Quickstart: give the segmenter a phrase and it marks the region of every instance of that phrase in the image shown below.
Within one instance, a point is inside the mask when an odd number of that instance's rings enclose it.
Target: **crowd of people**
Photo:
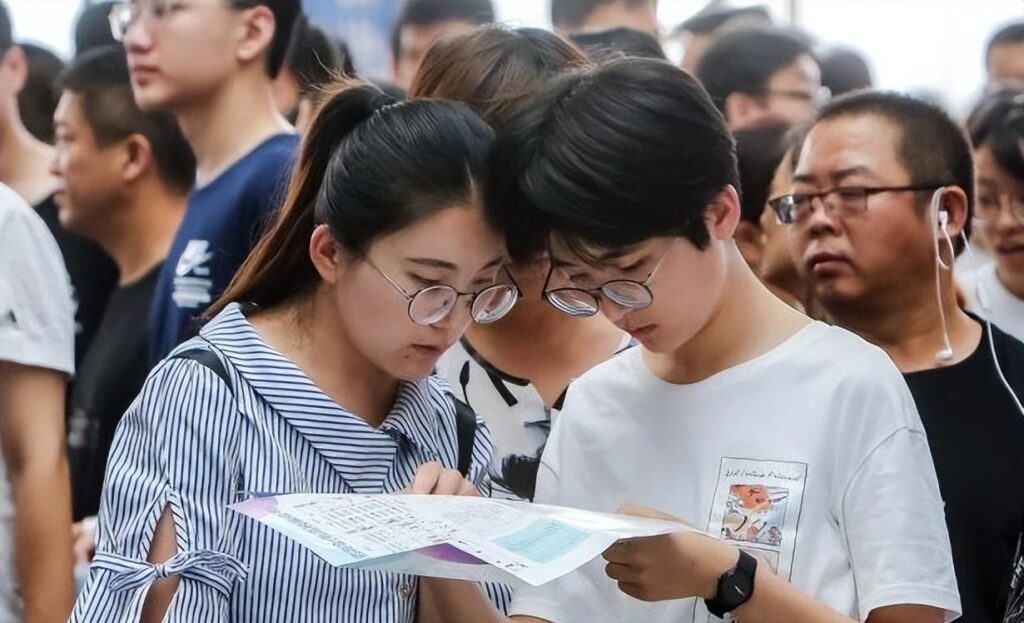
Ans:
[[[304,16],[301,0],[132,0],[92,4],[77,20],[74,57],[66,64],[47,50],[16,42],[6,6],[0,9],[0,622],[115,621],[562,623],[738,620],[747,623],[1024,623],[1024,463],[1024,20],[1003,25],[979,54],[988,76],[970,118],[958,120],[936,102],[875,88],[862,57],[775,21],[767,9],[713,2],[673,31],[686,42],[681,67],[665,58],[654,0],[550,0],[553,31],[497,25],[491,0],[405,0],[393,30],[391,82],[362,78],[347,46]],[[476,495],[683,521],[704,531],[618,541],[599,558],[541,587],[514,587],[333,567],[282,535],[227,508],[252,496],[295,492]]]

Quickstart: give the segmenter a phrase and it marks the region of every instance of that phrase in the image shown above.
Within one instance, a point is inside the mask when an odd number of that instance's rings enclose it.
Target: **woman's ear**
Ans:
[[[339,269],[344,269],[347,264],[343,256],[343,251],[326,224],[321,224],[315,228],[310,240],[309,251],[312,263],[323,281],[330,284],[335,284],[339,276]]]

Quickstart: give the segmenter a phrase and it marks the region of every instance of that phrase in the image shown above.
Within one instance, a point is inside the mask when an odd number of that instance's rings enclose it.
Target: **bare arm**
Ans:
[[[854,623],[853,619],[842,615],[800,591],[762,566],[757,571],[754,593],[750,600],[732,614],[741,623]],[[925,606],[906,605],[886,607],[872,611],[866,623],[943,623],[945,614],[942,610]]]
[[[15,565],[24,599],[25,623],[64,622],[69,615],[74,598],[69,470],[65,450],[64,416],[67,375],[56,371],[4,362],[0,362],[0,441],[10,482],[14,506],[14,537]]]

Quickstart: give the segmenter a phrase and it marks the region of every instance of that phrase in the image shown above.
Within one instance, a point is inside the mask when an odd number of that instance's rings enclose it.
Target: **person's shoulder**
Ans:
[[[613,411],[617,410],[615,406],[631,400],[641,393],[645,392],[644,385],[650,380],[644,366],[641,346],[635,346],[619,352],[607,360],[598,364],[579,377],[571,380],[562,413],[571,413],[578,405],[585,404],[588,412],[592,413],[597,408],[604,406]]]
[[[861,383],[866,382],[873,383],[883,380],[902,383],[902,375],[887,353],[881,348],[869,342],[847,329],[816,321],[803,330],[803,339],[786,359],[789,363],[795,365],[799,364],[808,369],[818,370],[820,374],[826,374],[836,382]]]
[[[20,227],[25,228],[41,226],[45,226],[41,218],[22,197],[9,187],[0,182],[0,228],[7,227]]]
[[[270,137],[251,151],[245,159],[248,170],[257,175],[269,175],[273,178],[269,181],[276,182],[275,175],[280,178],[282,172],[287,171],[294,162],[300,140],[297,134],[291,133],[282,133]]]
[[[992,343],[995,349],[1000,367],[1010,369],[1019,373],[1012,375],[1017,378],[1024,379],[1024,343],[1004,331],[994,324],[982,321],[986,325],[986,329],[991,331]],[[990,347],[984,339],[980,347]]]

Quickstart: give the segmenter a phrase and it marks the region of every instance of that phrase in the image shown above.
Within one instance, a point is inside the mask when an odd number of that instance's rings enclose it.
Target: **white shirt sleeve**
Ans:
[[[74,323],[70,284],[58,246],[42,220],[27,203],[7,187],[0,185],[0,360],[55,370],[69,374],[74,373]]]
[[[960,599],[953,567],[950,544],[944,518],[943,505],[925,433],[918,425],[896,430],[875,447],[853,474],[841,502],[840,519],[847,542],[856,580],[859,611],[864,621],[874,609],[901,604],[925,605],[945,610],[947,622],[960,616]],[[912,420],[919,421],[908,391],[901,406]]]

